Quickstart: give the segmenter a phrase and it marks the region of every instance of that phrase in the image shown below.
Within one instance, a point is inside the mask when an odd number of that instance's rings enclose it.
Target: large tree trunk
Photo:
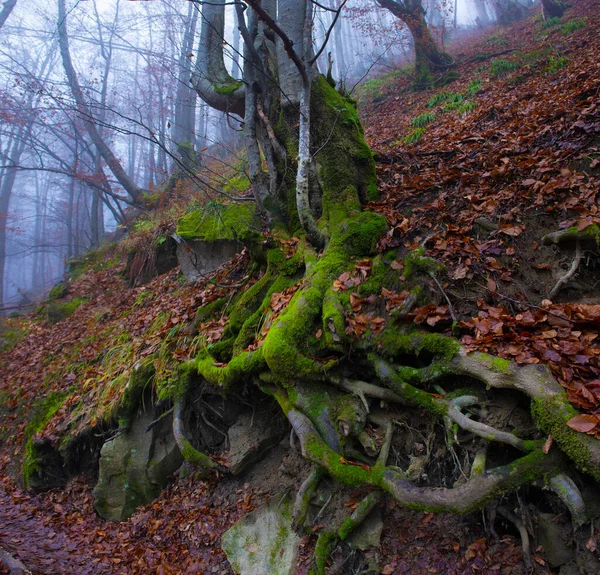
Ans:
[[[117,158],[101,136],[95,123],[94,117],[86,102],[74,68],[70,56],[67,26],[67,15],[65,5],[65,0],[58,0],[58,40],[63,64],[71,91],[76,103],[78,112],[84,122],[90,138],[114,175],[136,204],[140,205],[144,204],[143,190],[136,185],[126,172]]]
[[[542,4],[545,14],[551,17],[562,17],[564,13],[568,6],[564,3],[558,0],[542,0]]]
[[[225,0],[216,0],[212,3],[203,4],[202,15],[201,37],[199,41],[197,63],[192,78],[192,84],[201,98],[212,107],[224,112],[237,114],[240,118],[244,116],[244,85],[229,74],[225,66],[223,50],[225,23]]]
[[[435,81],[434,73],[446,71],[453,63],[452,57],[439,47],[432,35],[425,18],[426,13],[420,0],[377,0],[380,6],[387,9],[406,24],[413,36],[415,53],[415,71],[414,88],[421,89],[431,86]]]

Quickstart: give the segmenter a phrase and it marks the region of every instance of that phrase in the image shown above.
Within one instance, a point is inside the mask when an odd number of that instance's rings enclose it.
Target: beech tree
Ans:
[[[104,160],[115,177],[132,198],[133,202],[142,206],[144,202],[143,191],[127,173],[119,160],[102,136],[90,107],[87,103],[72,62],[69,47],[69,40],[67,28],[67,14],[65,6],[65,0],[58,0],[58,37],[60,51],[69,86],[77,106],[78,112],[83,120],[89,135],[99,154]]]
[[[415,54],[415,76],[414,85],[418,90],[432,85],[435,81],[434,72],[446,72],[454,62],[451,56],[442,49],[435,40],[427,24],[426,13],[421,0],[375,0],[380,6],[387,9],[406,24],[413,37]]]
[[[509,389],[530,399],[534,422],[584,471],[600,481],[600,441],[570,429],[566,423],[575,414],[565,394],[547,368],[539,365],[520,366],[485,354],[471,354],[451,337],[417,332],[401,320],[423,297],[423,286],[442,269],[418,247],[404,261],[404,272],[414,292],[389,308],[389,320],[366,319],[361,329],[353,313],[368,303],[368,296],[392,288],[394,281],[387,259],[377,255],[377,244],[386,230],[385,218],[363,208],[368,201],[378,199],[375,165],[352,101],[318,73],[315,64],[325,45],[312,45],[313,12],[324,5],[310,0],[251,0],[234,3],[244,47],[244,73],[241,81],[230,76],[224,60],[225,0],[203,3],[200,45],[192,83],[206,104],[242,120],[254,200],[232,198],[219,211],[220,226],[247,245],[256,265],[265,271],[257,283],[236,295],[228,308],[229,322],[219,344],[203,349],[182,368],[178,391],[174,394],[173,433],[184,458],[204,469],[223,468],[186,437],[186,422],[198,388],[224,395],[252,384],[275,399],[290,423],[304,457],[316,465],[297,494],[294,517],[296,526],[303,526],[312,492],[325,474],[349,486],[368,486],[374,489],[343,524],[331,522],[320,532],[314,571],[323,574],[327,557],[338,539],[345,539],[387,492],[403,506],[416,509],[460,513],[480,508],[495,498],[532,482],[546,481],[568,504],[576,521],[584,520],[577,486],[563,472],[569,467],[561,451],[544,449],[544,439],[497,427],[492,419],[467,415],[485,400],[464,388],[451,394],[441,389],[458,377],[483,383],[489,391]],[[470,454],[468,465],[455,485],[415,486],[424,468],[411,464],[407,470],[388,464],[396,420],[412,410],[443,423],[448,432],[447,457],[453,457],[453,437],[458,428],[474,437],[481,448]],[[407,19],[419,48],[421,67],[448,66],[448,57],[436,47],[426,27],[420,2],[377,2]],[[289,294],[289,303],[271,323],[267,317],[272,295]],[[509,463],[487,456],[494,445],[514,449],[515,459]],[[181,221],[177,233],[193,233],[203,223],[193,214]],[[266,239],[257,233],[256,213],[273,233]],[[378,444],[365,429],[367,421],[380,429]],[[399,407],[400,411],[376,409],[378,402]],[[342,0],[334,10],[334,24],[345,4]],[[345,291],[362,283],[359,294]],[[267,334],[256,343],[261,328]],[[285,251],[292,243],[296,248],[291,254]]]

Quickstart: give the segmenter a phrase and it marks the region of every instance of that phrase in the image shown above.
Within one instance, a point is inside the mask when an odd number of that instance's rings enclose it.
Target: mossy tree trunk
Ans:
[[[312,47],[306,41],[310,32],[310,3],[281,0],[276,13],[271,2],[248,1],[251,11],[245,20],[242,7],[237,5],[241,36],[246,42],[244,88],[232,84],[232,91],[220,90],[220,100],[231,99],[227,107],[239,106],[241,92],[247,145],[256,202],[274,232],[261,250],[264,273],[253,286],[234,297],[225,310],[230,320],[219,343],[203,350],[182,369],[181,395],[200,379],[225,393],[249,384],[274,397],[288,418],[304,456],[318,467],[298,493],[297,516],[304,516],[307,498],[323,474],[349,486],[369,486],[389,494],[403,505],[416,509],[462,513],[479,507],[519,486],[558,477],[565,468],[565,458],[557,448],[546,454],[540,433],[522,437],[519,430],[498,429],[490,422],[470,416],[489,401],[470,391],[448,394],[432,387],[446,385],[449,379],[469,377],[493,389],[510,389],[532,399],[534,420],[581,469],[599,480],[600,444],[596,439],[579,437],[565,425],[572,413],[564,393],[548,372],[530,366],[522,368],[490,356],[467,354],[455,340],[432,334],[418,334],[384,311],[385,329],[371,328],[358,339],[347,332],[347,319],[354,313],[351,295],[335,286],[340,275],[357,273],[357,262],[373,268],[368,290],[375,298],[398,281],[375,248],[386,228],[385,218],[362,207],[377,196],[375,165],[353,103],[314,70]],[[474,470],[465,469],[466,480],[446,488],[414,486],[410,471],[386,463],[393,436],[392,422],[401,418],[402,409],[416,411],[447,428],[449,453],[457,428],[470,435],[476,448],[469,461]],[[427,278],[443,269],[417,250],[406,261],[404,276],[411,276],[415,294],[420,294],[419,273]],[[446,61],[444,53],[437,49],[421,15],[414,26],[427,63]],[[506,445],[520,453],[513,462],[492,466],[485,456],[488,445]],[[286,307],[272,320],[271,296],[293,287],[296,291]],[[367,422],[386,431],[384,445],[377,445],[365,430]],[[299,237],[295,253],[286,253],[284,245],[293,236]],[[347,534],[342,528],[327,532],[329,543]],[[380,401],[395,408],[381,413],[377,406]],[[552,416],[537,408],[547,400]],[[222,0],[209,6],[221,14]],[[347,464],[357,458],[366,464]],[[257,333],[267,333],[256,343]]]
[[[415,70],[414,89],[423,89],[432,85],[435,80],[435,73],[444,71],[454,64],[452,57],[442,49],[434,39],[425,19],[426,12],[420,0],[376,0],[380,6],[387,9],[404,22],[409,29],[413,38],[415,54]]]

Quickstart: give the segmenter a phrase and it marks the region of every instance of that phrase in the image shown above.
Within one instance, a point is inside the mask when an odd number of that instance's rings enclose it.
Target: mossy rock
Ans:
[[[26,428],[24,434],[26,440],[25,447],[25,453],[22,466],[22,475],[25,486],[29,489],[39,491],[62,486],[66,482],[67,476],[58,450],[53,447],[50,441],[44,438],[34,439],[35,435],[42,431],[51,418],[59,411],[68,396],[68,392],[53,392],[43,399],[37,402],[32,411],[29,423]]]
[[[24,338],[26,334],[21,330],[15,327],[11,327],[4,325],[0,325],[0,352],[8,351],[16,345]]]
[[[53,287],[50,291],[48,298],[48,301],[53,301],[64,298],[68,295],[69,291],[69,284],[66,282],[61,282]]]
[[[257,214],[255,204],[248,202],[228,204],[220,204],[212,202],[203,209],[194,211],[184,216],[178,222],[177,233],[183,240],[199,240],[207,242],[213,242],[221,240],[237,240],[243,242],[254,240],[260,231],[260,219]]]
[[[65,319],[73,314],[85,301],[85,300],[78,298],[74,298],[65,302],[51,301],[47,307],[47,317],[50,324],[53,325]]]

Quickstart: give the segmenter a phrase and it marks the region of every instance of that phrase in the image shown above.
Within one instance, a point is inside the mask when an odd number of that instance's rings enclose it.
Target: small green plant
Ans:
[[[459,102],[451,102],[445,105],[444,105],[442,109],[444,113],[449,113],[454,112],[460,115],[464,115],[476,109],[478,105],[474,102],[468,101],[463,101]]]
[[[551,56],[549,59],[548,64],[544,70],[547,74],[552,74],[569,65],[570,60],[565,57],[559,57]]]
[[[541,27],[545,29],[548,29],[559,26],[561,23],[561,18],[559,17],[551,17],[544,20],[546,21],[541,22]]]
[[[519,68],[518,64],[507,60],[501,59],[497,59],[492,62],[490,66],[490,71],[493,76],[498,77],[504,77]]]
[[[411,125],[414,128],[423,128],[432,122],[436,119],[436,115],[432,112],[427,112],[429,113],[424,113],[416,117],[412,120]]]
[[[452,92],[448,92],[444,91],[439,93],[435,95],[428,101],[427,106],[429,108],[433,108],[445,102],[458,102],[464,99],[463,95]]]
[[[481,91],[482,83],[480,79],[473,79],[469,84],[465,93],[466,97],[474,96],[477,92]]]
[[[587,18],[579,18],[573,19],[561,26],[561,30],[563,35],[568,35],[576,31],[585,27],[587,23]]]
[[[484,43],[498,46],[502,46],[506,45],[507,41],[505,37],[497,34],[490,36]]]
[[[421,127],[414,130],[408,135],[402,139],[402,142],[406,144],[413,144],[417,142],[421,139],[425,132],[425,127]]]

